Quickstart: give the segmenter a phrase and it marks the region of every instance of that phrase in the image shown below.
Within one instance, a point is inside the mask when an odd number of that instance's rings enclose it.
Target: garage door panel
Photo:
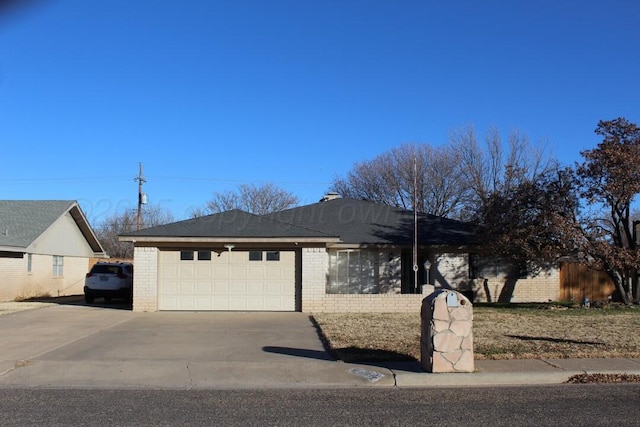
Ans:
[[[195,266],[191,265],[186,265],[182,264],[184,265],[180,265],[179,272],[179,276],[177,276],[181,278],[190,277],[195,277]]]
[[[216,310],[295,311],[295,253],[291,251],[280,252],[280,261],[267,261],[265,252],[261,261],[249,261],[249,252],[243,251],[223,252],[219,257],[214,255],[211,260],[180,260],[180,251],[161,251],[159,262],[159,310]]]
[[[225,296],[216,296],[213,298],[212,305],[212,309],[215,310],[230,310],[229,298]]]
[[[213,288],[212,293],[217,296],[219,295],[221,296],[228,295],[229,293],[229,289],[230,285],[228,282],[224,282],[216,281],[217,282],[213,282]]]
[[[197,264],[196,267],[196,276],[200,279],[211,279],[213,275],[213,270],[210,265],[204,264]]]
[[[199,281],[196,286],[196,292],[198,295],[207,294],[212,294],[213,292],[213,283],[209,281],[210,282],[207,282]]]
[[[231,266],[231,270],[230,272],[231,276],[234,280],[245,279],[246,279],[247,275],[247,270],[245,266]]]

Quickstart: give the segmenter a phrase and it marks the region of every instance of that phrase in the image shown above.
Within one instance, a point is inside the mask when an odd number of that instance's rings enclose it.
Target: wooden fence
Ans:
[[[565,262],[561,264],[560,277],[560,296],[562,301],[570,301],[581,302],[585,297],[593,301],[607,300],[615,291],[615,286],[613,282],[605,272],[588,268],[586,265],[575,263]]]

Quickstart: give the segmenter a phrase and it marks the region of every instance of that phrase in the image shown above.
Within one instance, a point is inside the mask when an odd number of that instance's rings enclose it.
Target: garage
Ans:
[[[231,250],[190,249],[184,250],[160,250],[158,262],[158,310],[218,311],[296,311],[295,251],[253,250]]]

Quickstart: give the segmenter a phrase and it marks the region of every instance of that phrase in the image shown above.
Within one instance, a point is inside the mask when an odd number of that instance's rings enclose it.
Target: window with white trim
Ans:
[[[64,276],[63,275],[63,256],[55,256],[54,254],[53,259],[52,273],[54,277]]]

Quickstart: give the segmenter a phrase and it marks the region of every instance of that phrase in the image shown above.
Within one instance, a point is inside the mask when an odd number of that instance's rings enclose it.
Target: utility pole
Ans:
[[[137,230],[140,230],[142,222],[142,205],[146,203],[146,198],[142,190],[143,184],[147,181],[143,177],[142,167],[142,163],[139,163],[139,176],[133,179],[138,182],[138,196],[137,219]]]
[[[414,180],[413,184],[414,188],[413,197],[414,230],[413,253],[413,260],[414,282],[413,284],[414,292],[417,292],[419,288],[418,283],[418,272],[419,268],[418,263],[418,224],[417,201],[417,156],[414,152],[413,172],[413,176]]]

